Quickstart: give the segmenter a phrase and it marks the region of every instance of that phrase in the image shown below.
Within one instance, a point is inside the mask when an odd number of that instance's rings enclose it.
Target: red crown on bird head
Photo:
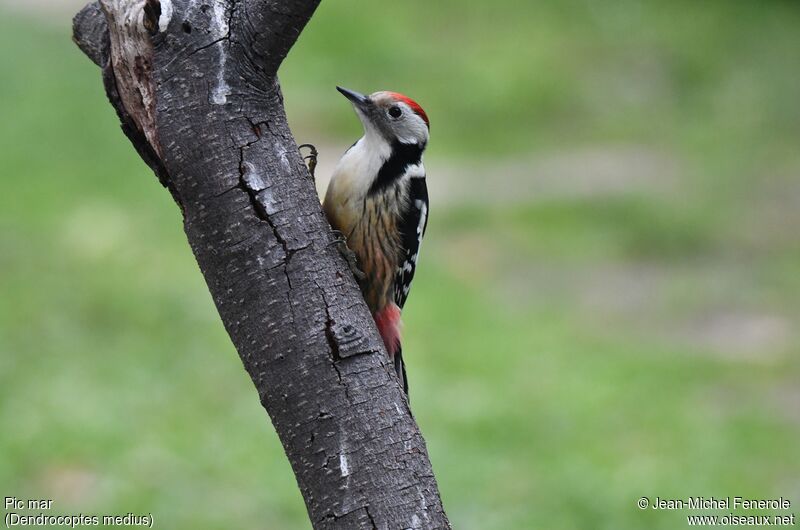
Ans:
[[[387,93],[396,99],[396,100],[401,101],[407,104],[412,110],[416,114],[425,122],[428,128],[430,128],[430,124],[429,119],[426,113],[422,107],[415,101],[407,96],[396,92],[389,92]]]

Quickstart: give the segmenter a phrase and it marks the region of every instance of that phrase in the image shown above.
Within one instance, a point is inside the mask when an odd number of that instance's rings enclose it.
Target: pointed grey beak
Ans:
[[[337,90],[341,93],[347,98],[355,105],[361,108],[363,108],[368,105],[371,101],[368,96],[355,91],[350,90],[339,86],[336,86]]]

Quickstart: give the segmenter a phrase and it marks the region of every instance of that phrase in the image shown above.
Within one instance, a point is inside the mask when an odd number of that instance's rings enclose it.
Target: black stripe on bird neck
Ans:
[[[411,144],[394,141],[392,144],[392,151],[390,156],[381,167],[368,192],[369,195],[380,193],[393,184],[404,175],[409,166],[420,164],[422,154],[425,148],[425,144],[412,143]]]

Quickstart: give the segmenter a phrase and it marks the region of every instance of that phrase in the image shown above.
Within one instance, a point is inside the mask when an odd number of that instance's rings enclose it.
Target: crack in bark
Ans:
[[[321,290],[323,301],[325,308],[326,321],[325,322],[325,335],[330,347],[332,357],[335,362],[341,360],[340,353],[339,344],[333,330],[334,321],[333,320],[330,313],[330,308],[324,293],[324,290]]]
[[[225,40],[229,40],[229,36],[225,36],[216,39],[205,45],[200,46],[192,51],[183,58],[183,60],[187,60],[198,53],[207,49]]]
[[[364,508],[367,516],[372,526],[372,530],[378,530],[378,527],[371,513],[370,512],[369,507],[367,504]]]
[[[329,306],[323,291],[321,291],[325,308],[325,314],[326,316],[324,333],[331,353],[331,363],[337,375],[338,381],[343,388],[347,400],[352,404],[352,399],[350,395],[349,386],[345,381],[338,365],[339,361],[341,361],[339,345],[338,341],[334,333],[333,328],[334,323],[331,317]]]
[[[263,221],[265,221],[270,228],[274,237],[283,250],[285,257],[285,263],[287,268],[296,250],[290,249],[286,240],[279,232],[264,204],[259,199],[259,194],[270,186],[265,186],[260,188],[251,181],[248,180],[248,175],[256,169],[248,167],[248,163],[244,161],[244,150],[260,141],[260,134],[257,134],[258,139],[239,147],[239,187],[246,193],[257,217]],[[254,130],[258,128],[259,124],[255,124]]]

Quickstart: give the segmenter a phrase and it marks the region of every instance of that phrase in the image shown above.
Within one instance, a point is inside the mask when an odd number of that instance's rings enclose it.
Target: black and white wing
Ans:
[[[394,285],[394,301],[402,309],[408,296],[417,265],[421,245],[427,224],[429,208],[428,194],[425,177],[410,177],[409,191],[407,206],[400,220],[399,228],[401,235],[402,253],[396,273]]]

